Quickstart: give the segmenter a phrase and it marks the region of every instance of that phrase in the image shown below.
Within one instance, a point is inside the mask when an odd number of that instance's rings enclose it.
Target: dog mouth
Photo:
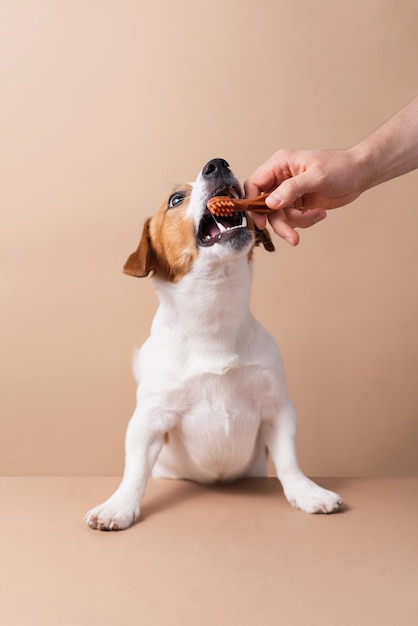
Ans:
[[[231,239],[239,230],[247,228],[247,219],[244,212],[235,212],[227,216],[216,216],[206,208],[200,221],[197,236],[198,244],[203,247],[208,247],[212,246],[216,243]],[[224,196],[234,198],[240,198],[242,194],[239,187],[232,186],[219,189],[212,193],[210,197],[219,196]]]

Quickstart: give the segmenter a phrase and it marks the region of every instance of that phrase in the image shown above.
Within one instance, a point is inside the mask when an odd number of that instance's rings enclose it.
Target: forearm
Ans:
[[[362,191],[418,168],[418,96],[365,139],[349,150],[358,165]]]

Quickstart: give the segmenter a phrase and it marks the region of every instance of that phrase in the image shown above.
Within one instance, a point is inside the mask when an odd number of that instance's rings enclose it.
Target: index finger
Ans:
[[[249,177],[245,182],[244,186],[246,197],[254,197],[261,194],[263,192],[271,192],[281,181],[277,179],[276,173],[269,160],[257,168]]]
[[[250,178],[244,182],[244,187],[245,197],[250,198],[256,197],[262,193],[262,190],[260,186]]]

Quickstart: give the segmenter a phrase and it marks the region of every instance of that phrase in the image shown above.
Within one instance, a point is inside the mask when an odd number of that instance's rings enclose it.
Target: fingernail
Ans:
[[[314,223],[317,223],[325,218],[326,218],[327,214],[325,211],[324,212],[316,216],[314,220]]]
[[[273,192],[267,197],[268,202],[265,203],[271,208],[275,208],[278,207],[281,203],[282,202],[281,198],[279,194],[275,192]]]
[[[285,238],[284,236],[285,241],[291,245],[293,248],[294,246],[295,245],[290,237],[286,236]]]

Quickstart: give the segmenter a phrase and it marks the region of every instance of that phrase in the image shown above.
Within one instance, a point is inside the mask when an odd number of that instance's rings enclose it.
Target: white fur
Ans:
[[[252,243],[237,254],[227,244],[201,248],[192,269],[178,282],[170,282],[154,277],[160,305],[153,321],[150,337],[136,355],[134,368],[138,378],[137,406],[128,426],[126,438],[126,463],[123,479],[117,491],[104,503],[89,511],[85,520],[94,529],[125,529],[139,517],[141,503],[149,476],[210,482],[248,476],[266,476],[266,447],[270,453],[287,498],[292,505],[308,512],[333,512],[343,505],[339,495],[321,488],[306,477],[299,468],[295,449],[296,413],[287,391],[282,360],[273,337],[252,315],[249,309],[252,269],[248,256]],[[192,219],[197,228],[208,199],[207,185],[201,174],[194,185],[185,219]],[[169,433],[169,443],[164,443],[164,434]]]

